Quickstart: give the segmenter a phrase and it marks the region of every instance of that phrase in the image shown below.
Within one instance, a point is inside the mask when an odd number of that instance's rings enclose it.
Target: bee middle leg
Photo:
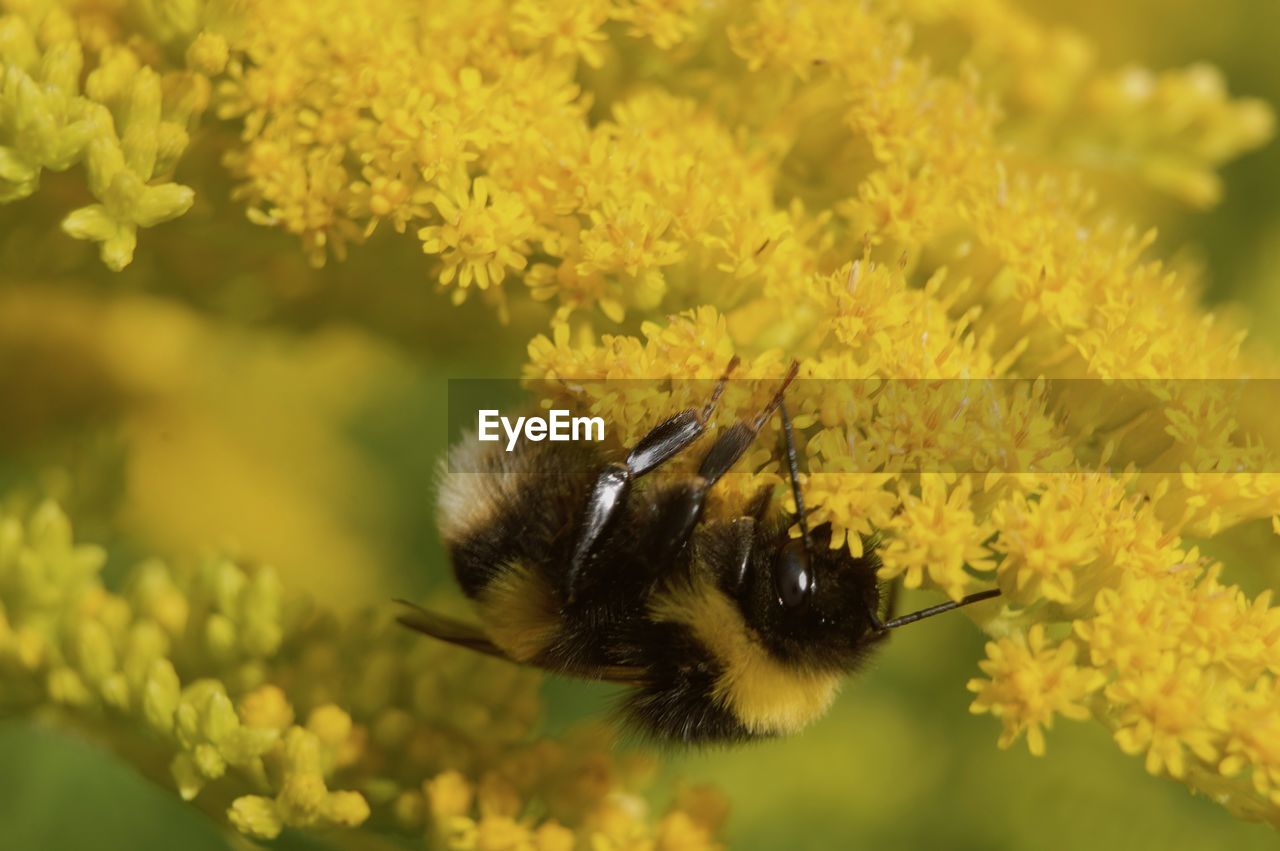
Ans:
[[[686,491],[668,505],[663,520],[665,528],[662,536],[668,543],[664,557],[668,559],[678,554],[687,544],[701,516],[707,494],[715,483],[730,470],[752,444],[767,421],[782,404],[784,393],[798,372],[798,363],[793,362],[771,400],[754,418],[736,423],[720,435],[705,455],[696,476]],[[754,499],[758,511],[764,507]]]
[[[576,598],[585,567],[612,521],[627,501],[632,481],[654,470],[689,446],[703,433],[729,378],[739,361],[736,354],[727,365],[707,402],[701,409],[691,408],[675,414],[652,429],[630,450],[624,463],[611,463],[600,472],[588,499],[585,519],[576,539],[570,564],[564,576],[564,593],[570,603]]]

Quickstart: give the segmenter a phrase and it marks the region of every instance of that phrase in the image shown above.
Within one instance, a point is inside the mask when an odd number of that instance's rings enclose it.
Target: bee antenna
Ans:
[[[889,630],[922,620],[939,614],[999,596],[1002,592],[997,588],[968,595],[957,601],[950,601],[930,607],[889,620],[880,625],[881,630]]]
[[[804,549],[812,564],[811,543],[804,504],[798,477],[798,458],[794,438],[792,422],[784,402],[779,402],[779,411],[783,427],[784,439],[791,487],[795,503],[798,523],[801,529]]]

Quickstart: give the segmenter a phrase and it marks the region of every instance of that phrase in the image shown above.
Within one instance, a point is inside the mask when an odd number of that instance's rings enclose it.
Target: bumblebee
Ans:
[[[844,547],[832,549],[829,523],[809,530],[798,480],[794,439],[783,396],[799,367],[794,363],[764,410],[721,431],[706,451],[694,475],[647,477],[702,437],[737,361],[732,359],[703,407],[678,412],[655,427],[618,461],[591,443],[522,442],[510,453],[493,444],[468,443],[442,480],[438,522],[461,590],[474,602],[480,624],[474,625],[412,606],[398,620],[412,629],[470,649],[561,674],[628,685],[620,709],[627,726],[645,737],[675,744],[731,743],[793,733],[826,713],[840,685],[897,626],[999,594],[995,589],[893,619],[891,595],[877,580],[873,545],[857,558]],[[796,512],[783,511],[771,489],[761,490],[736,518],[715,519],[703,515],[710,491],[743,455],[775,412],[780,414]]]

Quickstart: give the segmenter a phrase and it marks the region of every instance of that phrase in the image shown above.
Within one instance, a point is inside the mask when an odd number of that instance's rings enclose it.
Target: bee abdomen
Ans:
[[[697,645],[699,655],[709,660],[715,673],[706,689],[705,703],[728,715],[743,732],[737,738],[764,737],[795,733],[826,712],[835,698],[840,680],[839,673],[804,669],[777,661],[744,621],[737,607],[717,588],[704,580],[670,587],[655,597],[651,605],[651,617],[660,622],[684,627]]]
[[[714,694],[716,675],[713,671],[686,671],[670,676],[658,676],[651,682],[632,690],[622,707],[629,726],[643,737],[660,742],[691,745],[710,744],[727,744],[745,741],[756,737],[728,708],[716,700]]]
[[[585,501],[592,475],[602,464],[594,450],[575,444],[520,444],[511,452],[505,452],[498,444],[480,444],[472,438],[453,448],[440,485],[438,521],[440,532],[450,554],[457,580],[466,595],[477,600],[485,588],[514,564],[543,575],[560,561],[571,542],[567,538]]]

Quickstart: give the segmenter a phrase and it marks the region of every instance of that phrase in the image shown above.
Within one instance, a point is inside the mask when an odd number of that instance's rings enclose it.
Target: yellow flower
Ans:
[[[1226,732],[1225,756],[1220,765],[1221,773],[1230,777],[1248,769],[1253,788],[1273,804],[1280,804],[1280,711],[1277,706],[1280,695],[1277,691],[1274,678],[1268,677],[1259,680],[1253,688],[1243,694],[1225,720]]]
[[[650,37],[659,48],[671,48],[678,44],[694,30],[695,23],[692,17],[699,4],[694,0],[619,0],[614,14],[619,20],[628,21],[633,35]]]
[[[424,783],[424,791],[432,816],[441,821],[464,814],[470,810],[473,793],[469,783],[457,771],[450,771],[442,774]]]
[[[572,4],[557,3],[544,0],[518,0],[513,9],[513,31],[545,43],[553,57],[581,57],[588,65],[598,68],[605,62],[602,48],[608,39],[601,28],[610,15],[613,5],[603,0]]]
[[[1065,604],[1076,598],[1076,572],[1088,568],[1098,555],[1100,529],[1089,521],[1085,500],[1097,497],[1087,488],[1082,488],[1073,476],[1054,476],[1033,502],[1023,493],[1017,492],[991,510],[992,522],[1001,532],[991,546],[992,550],[1005,556],[998,569],[998,575],[1006,580],[1002,587],[1007,595],[1020,602],[1041,598]]]
[[[855,555],[863,554],[863,539],[872,537],[879,530],[889,528],[898,500],[894,492],[884,486],[893,479],[892,475],[837,471],[825,469],[809,474],[804,481],[804,491],[809,522],[812,527],[828,521],[833,524],[832,548],[848,547]]]
[[[433,201],[445,223],[424,227],[418,233],[425,254],[442,254],[444,268],[440,275],[441,284],[448,284],[457,279],[459,289],[454,291],[455,303],[465,297],[465,291],[473,282],[481,290],[503,282],[508,268],[519,270],[527,265],[528,239],[532,233],[532,222],[519,199],[509,195],[499,194],[491,196],[491,182],[485,178],[476,178],[469,188],[463,183],[455,183],[440,191]]]
[[[1025,731],[1030,752],[1040,757],[1045,751],[1044,731],[1051,728],[1054,717],[1060,715],[1075,720],[1083,720],[1089,716],[1088,697],[1103,685],[1104,676],[1094,668],[1075,665],[1076,647],[1070,640],[1054,645],[1046,640],[1044,626],[1036,623],[1028,632],[987,644],[987,660],[979,664],[988,679],[971,679],[967,687],[976,694],[970,710],[976,713],[992,713],[1004,724],[999,746],[1007,749]]]
[[[1115,739],[1122,749],[1131,754],[1144,753],[1146,770],[1154,774],[1166,771],[1175,778],[1182,778],[1186,771],[1185,749],[1203,761],[1212,763],[1217,759],[1222,709],[1215,705],[1215,695],[1203,669],[1169,654],[1161,658],[1154,669],[1130,672],[1107,687],[1107,697],[1117,713]]]
[[[187,144],[186,122],[208,101],[199,94],[208,82],[196,75],[173,78],[165,92],[159,72],[143,65],[125,48],[108,49],[80,85],[85,61],[73,18],[64,9],[53,9],[47,16],[33,8],[29,11],[0,14],[0,204],[35,193],[42,169],[61,171],[82,162],[88,174],[88,186],[96,201],[67,214],[61,226],[72,237],[99,242],[102,261],[116,272],[132,262],[139,228],[151,227],[184,214],[194,203],[193,189],[166,180]]]
[[[264,685],[245,695],[238,707],[240,718],[247,727],[267,728],[281,730],[289,728],[293,724],[294,716],[292,708],[289,704],[283,691],[277,685]]]
[[[918,588],[927,575],[930,582],[958,600],[972,589],[973,579],[966,571],[966,567],[979,571],[991,570],[993,565],[984,542],[990,535],[992,527],[978,522],[969,505],[972,488],[969,478],[964,478],[950,485],[942,474],[926,473],[921,476],[921,494],[915,497],[903,484],[900,490],[901,511],[887,526],[895,532],[881,552],[884,565],[880,572],[881,578],[888,580],[903,574],[905,587]]]
[[[619,202],[606,201],[602,209],[591,213],[592,226],[581,234],[582,258],[577,267],[579,275],[598,273],[637,277],[635,289],[640,293],[641,306],[656,307],[665,293],[665,282],[659,268],[680,260],[680,252],[675,242],[664,238],[670,224],[670,215],[660,208],[648,203],[641,197],[636,197],[624,206]]]
[[[83,61],[79,45],[74,42],[49,51],[42,62],[33,35],[20,17],[3,17],[5,74],[0,80],[0,125],[6,130],[0,152],[0,201],[9,202],[29,196],[37,190],[41,171],[46,168],[60,172],[80,159],[89,142],[104,132],[105,115],[78,96],[78,81]]]
[[[247,795],[240,797],[233,801],[228,813],[228,819],[233,826],[242,833],[261,839],[275,839],[282,831],[284,826],[279,816],[273,801],[261,796]]]

